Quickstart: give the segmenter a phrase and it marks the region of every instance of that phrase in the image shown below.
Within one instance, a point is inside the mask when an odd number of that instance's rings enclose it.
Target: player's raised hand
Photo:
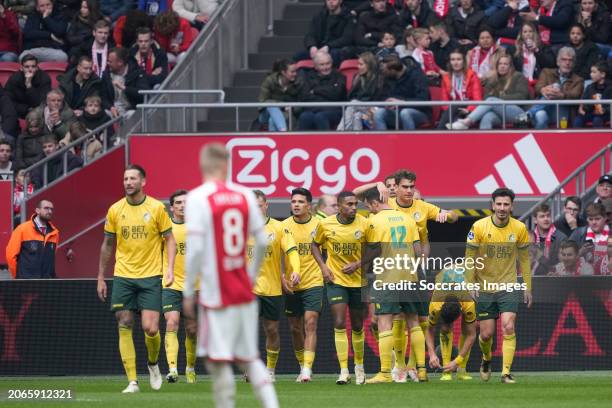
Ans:
[[[385,185],[385,184],[381,182],[377,182],[376,185],[377,188],[380,194],[380,198],[382,202],[386,203],[388,201],[389,195],[389,191]]]
[[[322,267],[322,271],[323,277],[325,282],[328,283],[334,282],[334,280],[335,278],[333,273],[325,264],[323,268]]]
[[[99,299],[103,302],[107,301],[106,300],[107,294],[107,286],[104,280],[105,279],[98,279],[97,284],[97,292]]]
[[[355,272],[359,267],[361,262],[360,261],[356,261],[345,265],[342,269],[342,272],[346,274],[351,274]]]
[[[441,367],[440,362],[438,356],[434,353],[429,355],[429,366],[433,369],[440,369]]]
[[[526,290],[524,293],[524,301],[527,305],[527,308],[529,308],[532,306],[533,300],[532,294],[530,290]]]

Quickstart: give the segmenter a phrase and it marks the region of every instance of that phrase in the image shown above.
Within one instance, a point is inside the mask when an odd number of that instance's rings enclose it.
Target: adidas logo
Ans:
[[[490,174],[474,184],[478,194],[489,194],[502,185],[512,189],[516,194],[534,194],[534,186],[537,194],[547,194],[556,188],[560,183],[546,157],[537,142],[533,134],[529,134],[513,144],[523,165],[523,169],[517,160],[516,154],[509,154],[494,164],[496,170],[496,174]]]

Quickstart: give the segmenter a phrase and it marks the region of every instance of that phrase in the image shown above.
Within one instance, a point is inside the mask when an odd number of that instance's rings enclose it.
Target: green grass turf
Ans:
[[[293,376],[284,376],[277,378],[276,387],[281,407],[308,408],[344,407],[349,408],[368,407],[470,407],[502,408],[507,407],[572,407],[612,407],[611,372],[588,372],[516,373],[518,384],[506,385],[500,383],[499,373],[494,373],[489,383],[482,383],[476,376],[471,382],[440,382],[437,375],[431,375],[429,384],[390,384],[357,386],[353,384],[342,386],[335,385],[335,376],[317,375],[310,384],[296,384]],[[120,391],[126,386],[124,377],[84,377],[0,378],[0,407],[123,407],[128,408],[213,407],[210,379],[200,376],[198,384],[186,384],[183,376],[177,384],[165,384],[158,393],[151,390],[146,376],[141,375],[141,393],[123,396]],[[7,389],[63,389],[70,388],[76,398],[71,401],[7,401]],[[259,407],[258,402],[253,395],[249,385],[237,377],[238,388],[237,407]]]

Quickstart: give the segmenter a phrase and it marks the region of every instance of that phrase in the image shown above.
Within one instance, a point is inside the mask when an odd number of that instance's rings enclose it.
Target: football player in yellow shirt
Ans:
[[[363,365],[364,343],[363,322],[367,304],[363,300],[364,294],[362,288],[368,283],[362,272],[361,265],[362,246],[365,240],[366,219],[357,213],[357,199],[352,192],[344,191],[339,194],[337,199],[339,210],[338,214],[321,220],[312,243],[312,253],[323,274],[326,284],[327,295],[334,321],[335,345],[341,371],[336,383],[342,385],[350,383],[351,379],[348,368],[348,339],[346,327],[346,314],[348,306],[351,324],[351,334],[354,356],[356,383],[360,385],[365,383],[365,373]],[[323,248],[327,249],[328,259],[324,262],[321,252]]]
[[[465,371],[471,349],[476,337],[476,306],[468,290],[450,289],[448,290],[434,290],[429,307],[428,328],[426,335],[426,341],[429,357],[429,364],[431,368],[445,370],[439,380],[444,381],[452,380],[452,372],[457,370],[457,380],[469,380],[473,378]],[[466,268],[458,264],[440,271],[436,277],[436,284],[443,284],[460,285],[465,281]],[[453,346],[453,322],[462,315],[461,333],[458,356],[451,361]],[[440,327],[440,344],[442,359],[441,365],[435,350],[434,338],[436,325]]]
[[[529,235],[525,224],[512,217],[513,204],[515,196],[513,191],[507,188],[498,188],[492,194],[492,205],[493,215],[479,220],[474,223],[467,237],[466,260],[473,259],[474,268],[470,273],[474,275],[475,283],[479,284],[480,290],[474,294],[477,299],[477,317],[480,329],[479,343],[483,357],[480,370],[481,380],[488,381],[491,375],[491,349],[496,326],[496,320],[500,317],[503,334],[502,355],[503,365],[501,383],[516,383],[510,371],[516,348],[515,321],[522,290],[524,301],[529,309],[532,303],[531,286],[531,274],[529,254]],[[525,286],[517,288],[518,262]]]
[[[263,261],[253,291],[257,296],[260,307],[260,314],[266,339],[266,365],[271,380],[275,382],[275,369],[278,361],[280,349],[279,322],[282,309],[282,291],[290,292],[292,287],[298,284],[300,279],[300,262],[296,244],[290,232],[283,226],[281,222],[269,217],[267,197],[261,190],[253,190],[257,203],[266,222],[265,227],[266,236],[268,241]],[[283,253],[291,266],[292,273],[287,280],[281,269]],[[252,262],[254,239],[250,238],[247,244],[247,254],[249,262]]]
[[[311,244],[320,219],[311,215],[312,193],[304,188],[297,188],[291,191],[291,210],[292,216],[283,221],[283,227],[289,230],[292,235],[297,246],[300,262],[300,282],[292,288],[285,296],[285,313],[288,319],[291,332],[294,351],[300,367],[300,374],[297,378],[296,382],[310,382],[312,374],[312,366],[314,361],[317,341],[317,328],[318,320],[322,307],[323,285],[323,277],[320,269],[311,253]],[[288,273],[290,274],[294,272],[290,263],[288,263]]]
[[[413,265],[399,266],[393,262],[390,266],[386,266],[388,261],[393,261],[396,257],[413,258],[421,252],[417,227],[413,219],[407,215],[391,208],[381,197],[376,188],[372,188],[364,193],[364,201],[373,215],[367,219],[366,242],[380,254],[373,261],[373,271],[376,275],[374,283],[371,289],[373,297],[376,301],[376,311],[378,315],[379,335],[379,352],[381,364],[380,372],[365,383],[385,383],[393,381],[391,374],[391,365],[393,346],[393,335],[392,330],[393,316],[403,312],[410,332],[411,346],[415,353],[418,371],[418,380],[427,382],[427,375],[425,365],[425,340],[423,331],[418,322],[417,305],[420,301],[420,295],[416,288],[403,290],[381,287],[378,283],[402,284],[406,282],[417,283],[418,277]],[[377,271],[375,268],[379,258],[385,266],[383,271]],[[405,380],[406,373],[404,369],[401,373]],[[371,254],[364,257],[369,259]]]
[[[146,174],[144,169],[137,165],[130,165],[125,169],[123,183],[126,196],[112,205],[108,212],[104,228],[105,237],[101,248],[97,286],[98,297],[104,302],[107,296],[107,287],[103,277],[111,258],[113,248],[116,244],[114,276],[111,298],[111,311],[115,313],[119,332],[119,351],[129,382],[123,393],[139,392],[136,370],[136,357],[132,334],[135,311],[141,310],[141,325],[145,333],[151,387],[156,390],[160,389],[163,381],[157,362],[161,344],[161,338],[159,332],[159,316],[161,308],[162,274],[163,266],[161,249],[165,238],[165,249],[168,256],[168,264],[164,278],[164,284],[167,288],[172,285],[174,278],[174,260],[177,247],[172,232],[172,224],[163,203],[144,194],[143,188],[146,184]]]

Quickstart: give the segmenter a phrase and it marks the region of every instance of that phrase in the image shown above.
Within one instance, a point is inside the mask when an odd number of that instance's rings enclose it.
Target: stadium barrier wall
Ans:
[[[12,230],[12,224],[13,204],[12,199],[13,185],[12,181],[1,180],[0,183],[0,254],[0,265],[6,264],[6,256],[5,249],[9,241]]]
[[[0,376],[41,375],[101,375],[124,374],[118,352],[118,336],[114,317],[109,311],[109,300],[103,304],[96,296],[96,280],[39,280],[35,281],[0,281]],[[574,370],[612,369],[612,277],[554,278],[534,278],[534,305],[529,311],[521,304],[517,320],[517,351],[513,367],[515,371]],[[334,345],[333,324],[329,307],[325,304],[319,323],[318,334],[318,346],[314,368],[314,373],[336,373],[338,369]],[[286,319],[281,319],[281,350],[277,373],[297,373],[298,369],[293,352]],[[366,323],[366,373],[374,373],[378,369],[377,346],[370,332],[368,319]],[[134,333],[139,373],[147,373],[143,333],[136,322]],[[501,331],[498,323],[493,370],[500,371]],[[481,353],[476,343],[473,347],[468,369],[477,372]],[[180,343],[179,370],[182,374],[185,365],[184,334],[180,329]],[[554,293],[557,299],[562,293],[564,301],[547,303],[546,293]],[[160,357],[162,372],[168,371],[163,348]],[[456,344],[460,338],[456,322],[454,340]],[[260,333],[260,346],[263,357],[263,335]],[[203,372],[201,361],[197,371]],[[161,320],[162,336],[164,324]]]
[[[528,197],[538,197],[551,192],[564,179],[594,154],[610,143],[610,131],[528,132],[524,131],[484,132],[469,133],[431,132],[416,132],[408,134],[344,133],[274,133],[243,135],[203,135],[199,134],[169,135],[134,134],[129,138],[129,161],[145,166],[149,173],[148,193],[156,197],[164,198],[177,188],[193,188],[201,182],[198,163],[198,153],[202,145],[211,142],[221,142],[226,144],[231,153],[231,178],[235,182],[264,191],[271,198],[286,198],[292,188],[302,186],[310,188],[314,196],[337,193],[364,183],[379,180],[400,168],[409,168],[417,173],[419,188],[426,197],[484,197],[501,185],[511,187],[517,194]],[[587,169],[586,180],[588,185],[595,183],[601,172],[600,163],[596,162]],[[163,151],[165,156],[162,166],[159,161],[158,154]],[[576,186],[568,186],[566,194],[573,194]]]

